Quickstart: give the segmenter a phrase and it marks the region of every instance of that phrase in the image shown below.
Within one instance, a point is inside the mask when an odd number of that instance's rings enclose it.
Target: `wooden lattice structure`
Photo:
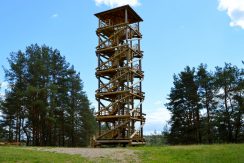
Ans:
[[[96,53],[98,60],[98,66],[96,69],[96,76],[98,80],[98,88],[96,91],[96,98],[98,102],[98,111],[96,117],[98,124],[99,130],[93,142],[95,146],[107,144],[114,144],[131,145],[144,144],[145,142],[143,135],[143,126],[145,122],[145,114],[142,113],[142,103],[144,99],[144,92],[142,92],[142,81],[144,76],[141,65],[141,60],[143,56],[143,52],[141,51],[140,42],[142,36],[140,32],[139,23],[143,21],[137,13],[128,5],[98,13],[94,15],[99,19],[98,29],[96,31],[98,38],[98,45],[96,48]]]

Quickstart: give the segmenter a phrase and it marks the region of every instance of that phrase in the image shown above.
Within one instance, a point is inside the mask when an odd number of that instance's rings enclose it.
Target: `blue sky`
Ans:
[[[144,52],[143,67],[145,74],[145,79],[143,83],[143,88],[146,94],[144,105],[144,111],[147,115],[145,130],[148,135],[155,130],[162,131],[164,125],[170,116],[164,106],[168,94],[172,85],[173,74],[182,71],[187,64],[192,67],[204,63],[208,64],[210,70],[214,70],[214,66],[223,66],[225,62],[231,63],[239,67],[244,66],[240,63],[244,58],[244,0],[187,0],[183,1],[175,0],[96,0],[52,0],[4,0],[0,2],[0,65],[8,67],[6,59],[11,51],[25,50],[25,47],[33,43],[44,44],[59,49],[69,63],[73,64],[76,70],[80,72],[84,83],[84,88],[93,106],[97,105],[95,99],[94,93],[97,87],[97,80],[94,75],[97,62],[95,51],[95,47],[97,43],[97,37],[95,33],[97,26],[97,20],[94,14],[120,5],[130,3],[136,11],[145,21],[141,24],[141,31],[143,35],[142,48]],[[2,90],[6,87],[3,70],[0,68],[0,82],[2,82]]]

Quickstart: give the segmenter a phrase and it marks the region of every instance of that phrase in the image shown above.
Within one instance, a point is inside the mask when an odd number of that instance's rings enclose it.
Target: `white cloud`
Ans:
[[[169,121],[171,116],[169,111],[165,108],[163,106],[165,102],[166,101],[160,100],[154,102],[154,106],[153,108],[149,110],[150,109],[145,110],[146,116],[146,122],[144,128],[144,130],[146,135],[150,135],[151,134],[155,132],[153,131],[157,131],[157,133],[159,133],[164,130],[164,125],[168,124],[167,123],[167,121]]]
[[[158,133],[159,132],[163,131],[164,125],[166,125],[167,123],[168,120],[169,122],[171,115],[170,117],[170,112],[165,108],[158,108],[150,112],[146,113],[146,122],[144,128],[146,136],[147,135],[154,133],[155,129]]]
[[[152,108],[148,109],[144,109],[144,111],[146,114],[146,122],[144,128],[144,134],[146,135],[150,135],[154,133],[156,130],[159,135],[164,129],[164,127],[170,119],[171,116],[169,111],[164,107],[164,104],[168,101],[161,99],[159,100],[154,101],[156,102],[150,102],[152,105],[153,103]]]
[[[5,97],[5,90],[9,88],[9,83],[4,81],[5,82],[0,82],[0,89],[1,87],[0,92],[0,100],[1,98],[4,99]]]
[[[230,26],[234,27],[237,26],[242,28],[243,30],[244,28],[244,0],[219,0],[219,4],[218,9],[221,11],[226,11],[228,16],[229,16],[231,20],[230,25]]]
[[[160,123],[161,124],[169,120],[170,118],[170,112],[165,108],[158,108],[154,110],[151,110],[146,116],[148,124],[149,123],[156,123],[154,124],[158,123],[158,124]]]
[[[52,15],[51,18],[58,18],[60,16],[56,13]]]
[[[129,4],[129,5],[134,6],[139,6],[140,4],[139,0],[95,0],[96,5],[98,6],[103,4],[108,6],[111,7],[116,7]]]
[[[9,87],[9,83],[7,82],[0,82],[0,88],[3,90],[7,89]]]

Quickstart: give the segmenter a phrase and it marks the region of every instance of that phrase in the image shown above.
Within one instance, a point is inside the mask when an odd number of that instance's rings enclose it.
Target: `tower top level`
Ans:
[[[120,7],[114,8],[113,9],[98,13],[95,14],[96,17],[100,20],[104,22],[110,21],[114,23],[112,24],[115,25],[124,23],[128,23],[130,24],[143,21],[143,20],[129,5],[125,5]]]

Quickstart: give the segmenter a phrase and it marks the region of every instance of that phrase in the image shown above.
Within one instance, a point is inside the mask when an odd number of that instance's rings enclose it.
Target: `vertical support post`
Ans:
[[[125,12],[125,23],[128,23],[128,11],[126,7]]]

